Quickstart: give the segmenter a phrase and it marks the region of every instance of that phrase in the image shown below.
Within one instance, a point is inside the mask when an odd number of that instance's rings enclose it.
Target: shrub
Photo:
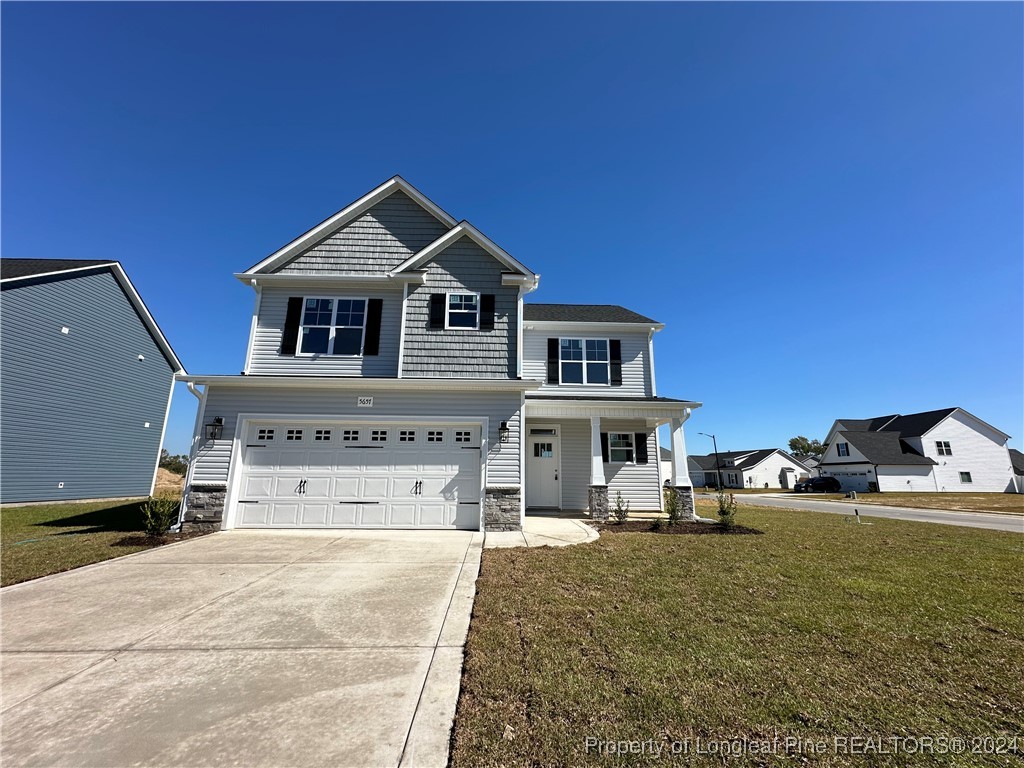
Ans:
[[[174,522],[177,516],[179,504],[179,499],[172,497],[149,497],[142,507],[142,512],[145,531],[147,535],[154,537],[162,536]]]
[[[666,496],[666,502],[665,507],[668,517],[667,524],[671,527],[676,525],[681,521],[680,501],[679,494],[673,489],[668,489]]]
[[[724,492],[720,492],[717,497],[719,510],[718,514],[720,524],[727,529],[732,529],[735,525],[735,520],[737,508],[734,495],[729,494],[728,498]]]
[[[623,523],[627,520],[629,512],[629,502],[623,500],[620,490],[616,492],[615,506],[613,511],[613,515],[617,523]]]

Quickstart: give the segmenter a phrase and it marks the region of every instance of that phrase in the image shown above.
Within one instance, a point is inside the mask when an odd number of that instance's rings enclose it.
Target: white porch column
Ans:
[[[688,463],[683,425],[691,415],[691,411],[688,407],[683,412],[682,418],[671,418],[671,425],[672,481],[674,486],[693,486],[688,473]]]
[[[602,448],[600,433],[600,417],[591,416],[591,469],[590,486],[602,486],[606,485]]]

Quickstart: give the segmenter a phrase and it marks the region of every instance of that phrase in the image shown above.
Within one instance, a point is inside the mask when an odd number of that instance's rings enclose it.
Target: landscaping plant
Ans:
[[[681,521],[680,501],[678,492],[673,489],[667,489],[665,496],[665,507],[668,517],[667,524],[671,527],[676,526]]]
[[[727,529],[732,529],[735,525],[736,512],[737,510],[735,496],[731,494],[727,496],[723,491],[717,495],[719,523]]]
[[[154,497],[150,496],[143,505],[141,509],[143,515],[145,532],[148,536],[157,537],[164,535],[177,517],[179,501],[173,497]]]
[[[629,512],[629,502],[623,500],[620,490],[616,492],[615,506],[613,511],[613,515],[617,523],[625,523],[627,520]]]

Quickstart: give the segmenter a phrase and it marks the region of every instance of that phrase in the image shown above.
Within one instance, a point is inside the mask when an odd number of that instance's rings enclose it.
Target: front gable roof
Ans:
[[[457,221],[401,177],[396,175],[377,187],[251,267],[242,274],[247,275],[257,275],[270,273],[304,251],[312,247],[363,214],[376,204],[398,191],[402,192],[431,214],[447,228],[456,227]]]
[[[418,269],[449,247],[464,237],[470,239],[505,267],[515,273],[536,282],[540,277],[505,251],[466,220],[460,222],[446,233],[390,271],[388,275],[395,276],[401,273]]]
[[[93,274],[107,270],[112,274],[137,314],[175,373],[184,374],[186,371],[142,299],[119,262],[107,260],[28,259],[0,259],[0,282],[5,290],[42,281],[72,279],[81,274]]]

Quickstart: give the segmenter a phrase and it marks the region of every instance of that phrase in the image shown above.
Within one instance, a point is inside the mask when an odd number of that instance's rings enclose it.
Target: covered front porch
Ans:
[[[677,492],[683,497],[683,516],[694,516],[692,488],[687,472],[684,424],[698,403],[664,398],[569,398],[553,397],[528,397],[526,401],[523,440],[526,515],[531,516],[565,516],[604,520],[622,503],[632,513],[658,513],[664,510],[663,483],[659,459],[659,426],[669,423]]]

